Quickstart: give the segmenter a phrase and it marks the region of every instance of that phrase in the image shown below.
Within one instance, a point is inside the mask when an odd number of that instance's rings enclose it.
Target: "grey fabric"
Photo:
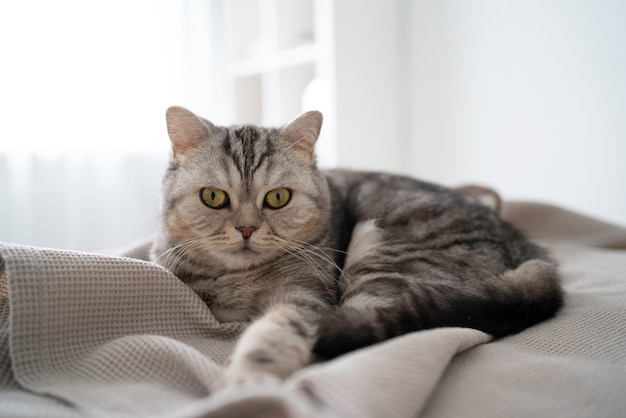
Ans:
[[[302,370],[278,386],[246,387],[219,393],[214,390],[237,338],[247,325],[242,323],[219,324],[201,300],[167,271],[146,261],[149,239],[122,249],[117,255],[89,254],[0,243],[0,417],[275,417],[384,417],[621,416],[626,406],[626,251],[586,246],[583,235],[559,240],[559,230],[553,232],[543,223],[541,233],[562,265],[567,296],[564,310],[555,318],[511,337],[490,343],[490,336],[472,329],[449,328],[415,332]],[[614,248],[626,239],[617,226],[611,232],[603,222],[601,236],[610,236]],[[584,235],[593,236],[586,228]]]

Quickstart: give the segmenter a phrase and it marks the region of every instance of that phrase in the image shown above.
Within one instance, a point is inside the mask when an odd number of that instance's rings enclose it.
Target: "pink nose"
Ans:
[[[257,229],[256,227],[248,226],[244,227],[237,227],[236,229],[240,231],[245,239],[249,238],[253,232]]]

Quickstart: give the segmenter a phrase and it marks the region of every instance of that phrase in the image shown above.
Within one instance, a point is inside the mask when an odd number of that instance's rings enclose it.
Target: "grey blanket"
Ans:
[[[149,241],[120,250],[118,255],[92,254],[0,244],[0,417],[331,417],[386,417],[621,416],[626,410],[626,252],[615,249],[626,243],[626,230],[547,206],[509,206],[508,216],[530,234],[546,240],[563,267],[567,297],[565,309],[555,318],[516,335],[494,342],[484,333],[471,329],[447,328],[416,332],[304,369],[277,386],[240,388],[216,394],[215,388],[235,341],[246,325],[241,323],[220,324],[197,296],[164,269],[143,260]],[[576,219],[565,235],[539,221],[550,216]],[[584,232],[577,235],[571,232],[582,227]]]

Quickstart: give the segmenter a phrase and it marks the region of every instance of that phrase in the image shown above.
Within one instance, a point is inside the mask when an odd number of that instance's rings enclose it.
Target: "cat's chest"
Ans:
[[[207,304],[218,321],[223,322],[249,321],[260,313],[264,302],[267,298],[268,282],[269,278],[257,271],[250,272],[225,274],[215,278],[198,279],[187,283],[203,300]]]

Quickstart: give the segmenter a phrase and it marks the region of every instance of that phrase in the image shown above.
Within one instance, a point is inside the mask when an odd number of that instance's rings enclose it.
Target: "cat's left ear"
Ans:
[[[299,116],[290,123],[285,129],[284,138],[287,142],[289,147],[298,155],[304,158],[307,162],[314,163],[314,146],[319,136],[322,125],[323,119],[322,113],[318,111],[309,111]]]

